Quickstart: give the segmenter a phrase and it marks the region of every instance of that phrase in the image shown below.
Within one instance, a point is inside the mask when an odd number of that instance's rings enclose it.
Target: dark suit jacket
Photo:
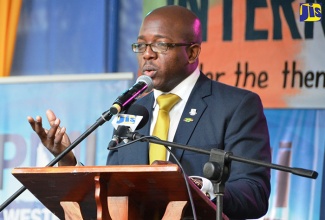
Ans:
[[[261,102],[258,95],[249,91],[233,87],[211,80],[202,73],[192,91],[181,118],[173,142],[193,146],[207,150],[214,148],[218,148],[232,153],[236,156],[271,162],[269,138],[268,129]],[[268,206],[268,200],[270,192],[270,170],[266,168],[233,161],[231,167],[231,173],[227,182],[224,199],[224,213],[231,218],[257,218],[266,213]],[[138,142],[109,153],[107,164],[148,164],[148,143],[142,142]],[[205,163],[209,161],[209,156],[179,149],[171,149],[181,163],[187,175],[194,175],[203,176],[203,167]],[[153,92],[135,102],[146,107],[150,114],[149,122],[150,122],[154,100]],[[140,134],[149,135],[150,127],[150,123],[148,123],[143,128],[138,131]],[[192,109],[196,109],[197,113],[194,117],[189,114]],[[193,122],[186,122],[184,118],[192,118]]]

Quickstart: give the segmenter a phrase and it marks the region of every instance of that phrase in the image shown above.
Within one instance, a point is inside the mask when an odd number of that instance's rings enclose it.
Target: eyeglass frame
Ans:
[[[190,42],[192,43],[175,43],[159,42],[155,42],[153,43],[134,43],[130,46],[132,46],[132,51],[135,53],[142,53],[146,52],[148,46],[150,46],[151,50],[156,53],[160,53],[165,52],[170,48],[180,46],[191,46],[195,44],[196,43]],[[156,51],[152,48],[152,44],[153,45],[157,44],[155,45],[160,44],[165,44],[166,46],[166,50],[162,51]],[[134,45],[144,45],[146,46],[144,51],[140,52],[138,52],[134,51]]]

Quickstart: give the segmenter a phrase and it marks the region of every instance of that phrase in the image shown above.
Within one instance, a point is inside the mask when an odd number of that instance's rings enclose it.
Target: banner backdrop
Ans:
[[[30,126],[27,120],[27,116],[31,116],[35,118],[38,115],[42,116],[44,127],[49,128],[45,113],[47,109],[52,109],[61,120],[61,126],[67,127],[67,133],[72,141],[78,137],[94,124],[104,111],[108,110],[116,98],[129,88],[133,74],[131,73],[123,74],[98,74],[71,76],[67,75],[63,76],[27,77],[16,77],[18,79],[22,78],[26,81],[3,83],[5,79],[0,79],[0,92],[1,96],[0,103],[0,200],[1,204],[22,186],[11,173],[12,169],[16,167],[44,167],[54,158],[41,143],[38,137]],[[86,165],[106,165],[107,149],[108,143],[112,135],[113,128],[111,122],[107,122],[98,128],[74,149],[77,158]],[[0,219],[9,220],[49,220],[56,219],[54,215],[48,210],[43,207],[27,189],[23,194],[22,194],[0,213]],[[15,77],[10,77],[8,80],[14,79]]]
[[[272,152],[272,162],[278,164],[298,168],[303,168],[317,171],[319,175],[316,180],[303,177],[287,173],[280,171],[272,170],[271,175],[271,194],[268,214],[262,219],[269,220],[315,220],[324,219],[324,203],[321,198],[325,196],[322,191],[324,167],[325,147],[325,110],[271,110],[265,110],[270,134]]]
[[[154,1],[144,0],[144,14],[157,7],[169,4],[177,4],[188,8],[198,15],[202,23],[203,37],[202,50],[200,56],[200,69],[208,76],[213,79],[224,83],[253,91],[260,95],[266,108],[325,108],[325,90],[325,15],[319,12],[320,4],[325,8],[325,0],[307,1],[309,4],[299,5],[305,1],[282,0],[158,0]],[[299,21],[307,16],[314,18],[312,22]]]

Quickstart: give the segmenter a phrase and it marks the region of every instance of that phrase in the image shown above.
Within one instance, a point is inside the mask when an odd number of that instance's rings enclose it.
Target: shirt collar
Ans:
[[[195,84],[199,77],[200,73],[200,71],[198,67],[197,67],[193,73],[191,74],[180,83],[173,89],[169,92],[165,93],[167,94],[170,93],[178,95],[181,99],[187,101],[188,98]],[[156,105],[156,98],[160,95],[164,93],[162,91],[154,89],[154,97],[155,99],[153,107],[154,109]]]

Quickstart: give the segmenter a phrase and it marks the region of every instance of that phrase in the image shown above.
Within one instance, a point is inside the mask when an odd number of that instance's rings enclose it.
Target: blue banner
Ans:
[[[288,109],[286,110],[265,110],[269,128],[271,141],[273,163],[291,167],[308,169],[317,171],[319,175],[317,179],[311,179],[275,170],[272,170],[271,183],[272,188],[270,200],[269,211],[264,219],[307,220],[323,219],[320,217],[323,209],[321,201],[322,181],[323,177],[325,138],[324,136],[325,132],[325,110],[311,110],[299,109],[292,110]]]
[[[22,77],[29,80],[0,84],[0,92],[1,96],[0,103],[0,200],[1,204],[22,186],[18,180],[11,173],[12,169],[16,167],[44,167],[54,158],[41,143],[39,139],[30,126],[27,120],[27,116],[35,117],[39,114],[43,119],[43,126],[49,129],[49,125],[45,113],[47,109],[52,109],[61,121],[61,126],[67,127],[67,132],[72,141],[78,137],[88,129],[112,104],[117,97],[130,87],[131,80],[124,79],[132,79],[133,75],[131,74],[93,74],[90,76],[81,74],[73,77],[67,75],[63,76],[28,77]],[[107,146],[112,134],[113,128],[110,121],[99,127],[74,149],[77,158],[86,165],[102,165],[106,164],[107,150]],[[39,202],[31,193],[27,190],[22,194],[0,213],[0,219],[9,220],[34,219],[32,220],[56,219],[56,217]],[[20,78],[10,77],[10,80]]]

